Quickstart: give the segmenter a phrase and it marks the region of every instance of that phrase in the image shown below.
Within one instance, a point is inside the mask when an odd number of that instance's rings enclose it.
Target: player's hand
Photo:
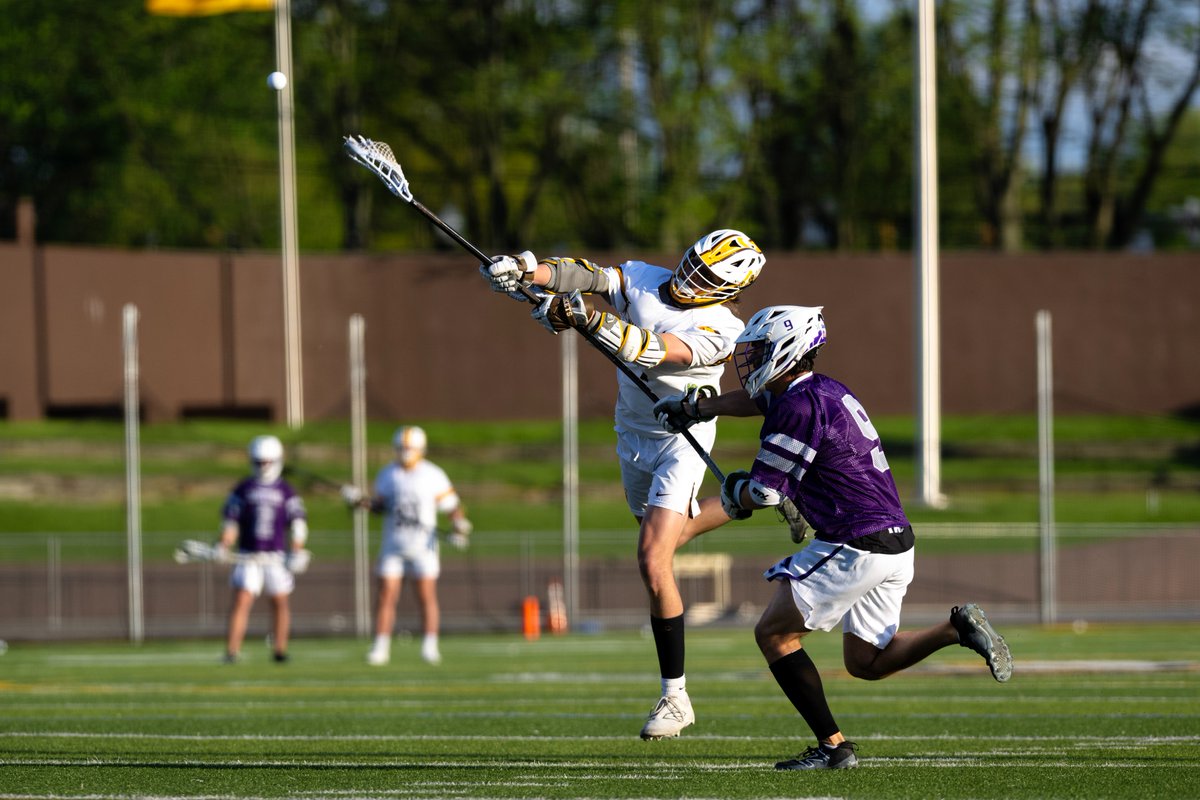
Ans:
[[[456,549],[461,551],[467,549],[469,542],[469,537],[473,529],[473,524],[465,517],[457,517],[451,519],[451,525],[452,531],[447,537],[447,542]]]
[[[569,293],[549,295],[531,312],[532,317],[554,334],[570,328],[586,328],[594,311],[590,304],[579,291],[575,290]]]
[[[810,527],[792,500],[785,497],[782,503],[777,507],[777,511],[782,520],[788,525],[791,539],[796,545],[802,543],[807,536]]]
[[[670,433],[680,433],[696,423],[712,419],[714,415],[699,412],[699,399],[716,397],[716,389],[712,386],[689,385],[683,394],[670,396],[659,401],[653,406],[653,411],[660,425]]]
[[[738,470],[728,474],[722,484],[721,497],[722,506],[725,512],[731,519],[740,520],[750,518],[753,509],[745,508],[741,503],[741,496],[743,488],[750,479],[750,472],[743,470]]]
[[[307,571],[311,561],[311,552],[305,549],[290,551],[285,558],[285,568],[293,574],[297,575],[302,574]]]
[[[229,547],[223,541],[218,541],[212,547],[212,561],[218,563],[230,563],[234,560]]]
[[[340,493],[342,500],[347,506],[354,507],[359,507],[363,505],[365,497],[364,492],[357,486],[348,484],[341,486]]]
[[[537,267],[536,257],[529,251],[524,251],[516,256],[495,256],[490,264],[481,264],[479,268],[482,275],[489,283],[491,290],[500,293],[511,293],[519,290],[520,285],[527,285]]]

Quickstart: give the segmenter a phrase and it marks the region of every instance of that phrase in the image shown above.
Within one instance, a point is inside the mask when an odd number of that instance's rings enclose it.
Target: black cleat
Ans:
[[[273,661],[277,663],[285,663],[289,661],[289,655],[284,652],[273,652]]]
[[[815,747],[810,747],[794,758],[776,763],[775,770],[843,769],[855,768],[859,763],[855,754],[857,747],[854,743],[845,740],[836,746],[821,744]]]
[[[951,612],[950,621],[958,633],[961,646],[969,648],[983,657],[987,663],[996,681],[1005,682],[1011,678],[1013,666],[1010,650],[1003,637],[995,631],[978,605],[971,603],[960,607],[954,607]]]

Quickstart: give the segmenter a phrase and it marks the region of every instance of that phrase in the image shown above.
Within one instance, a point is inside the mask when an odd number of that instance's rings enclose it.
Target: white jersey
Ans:
[[[383,537],[381,553],[411,555],[438,550],[436,527],[438,512],[447,513],[459,506],[459,499],[446,473],[432,462],[422,460],[407,469],[393,461],[381,469],[375,482],[375,495],[384,505]]]
[[[725,365],[732,354],[736,339],[744,328],[744,323],[723,303],[684,309],[671,304],[666,292],[673,271],[639,261],[629,261],[618,267],[601,268],[608,278],[609,289],[602,294],[622,318],[639,327],[660,334],[671,333],[688,345],[692,352],[692,362],[688,365],[663,363],[648,369],[631,365],[659,398],[683,393],[689,384],[719,386]],[[652,437],[668,437],[673,435],[663,429],[653,413],[653,402],[623,372],[619,372],[615,427],[618,432],[633,432]],[[696,427],[715,425],[709,421]]]

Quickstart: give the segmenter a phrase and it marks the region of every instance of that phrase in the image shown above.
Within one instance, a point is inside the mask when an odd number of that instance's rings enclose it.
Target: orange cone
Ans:
[[[523,604],[523,632],[526,639],[533,640],[540,638],[541,626],[540,603],[536,596],[531,595],[525,598]]]

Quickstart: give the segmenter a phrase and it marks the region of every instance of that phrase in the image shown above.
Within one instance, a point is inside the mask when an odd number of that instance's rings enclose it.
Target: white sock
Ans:
[[[662,678],[662,694],[665,695],[686,693],[686,676],[681,676],[677,678]]]
[[[374,651],[385,652],[390,651],[390,646],[391,636],[384,634],[380,634],[375,636],[373,647]]]
[[[438,633],[425,633],[423,641],[423,647],[426,648],[436,649],[438,645]]]

